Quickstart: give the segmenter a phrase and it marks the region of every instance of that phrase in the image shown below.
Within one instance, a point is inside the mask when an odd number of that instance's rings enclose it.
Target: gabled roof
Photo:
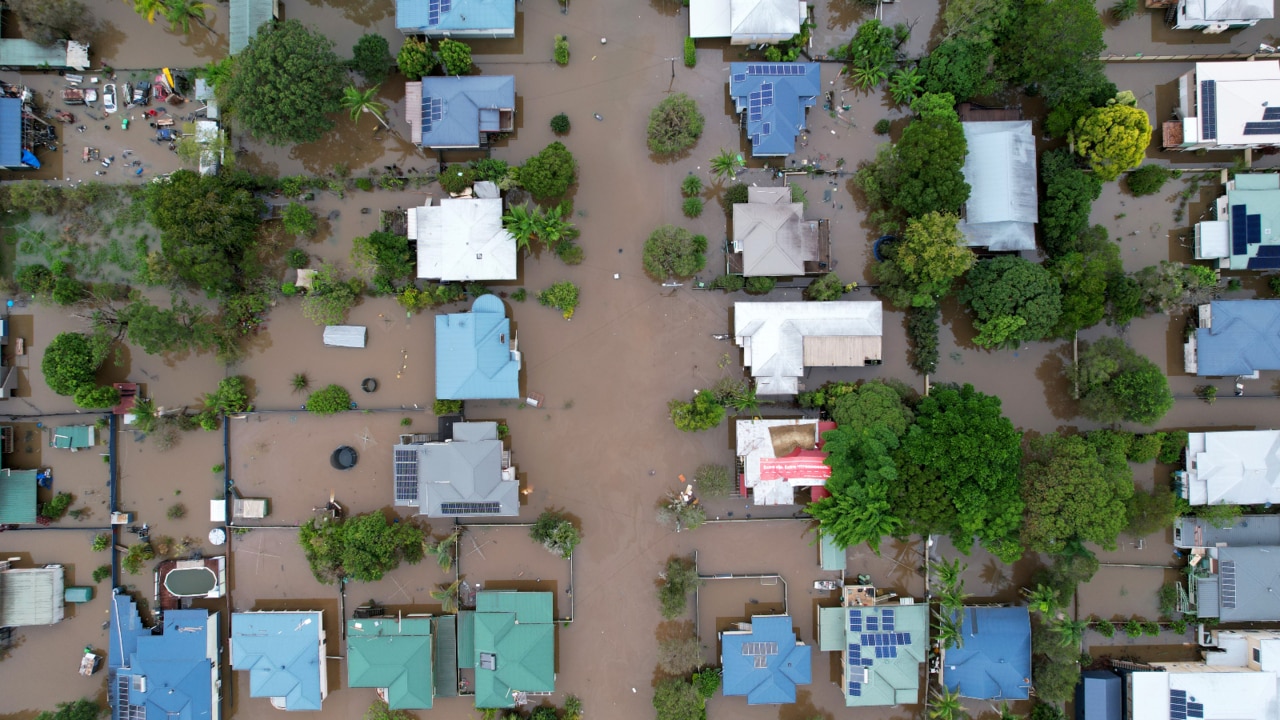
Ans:
[[[408,238],[417,242],[417,270],[419,278],[446,281],[512,280],[517,278],[517,248],[514,236],[502,226],[502,199],[443,198],[437,206],[430,205],[408,209]]]
[[[1228,546],[1237,547],[1260,546],[1280,546],[1280,515],[1244,515],[1230,526],[1223,528],[1214,523],[1195,516],[1180,516],[1174,526],[1174,546],[1180,548]]]
[[[1223,622],[1280,621],[1280,606],[1275,597],[1275,588],[1280,586],[1280,547],[1217,547],[1217,572],[1205,578],[1197,578],[1196,610],[1199,616],[1219,618]]]
[[[756,380],[757,393],[763,395],[794,394],[805,367],[855,367],[865,365],[867,360],[879,360],[881,352],[882,306],[879,301],[836,301],[832,302],[737,302],[734,306],[735,341],[743,350],[743,362]]]
[[[231,55],[235,55],[246,47],[261,26],[271,21],[274,16],[274,0],[230,0],[229,11],[229,47]]]
[[[474,301],[471,312],[436,316],[436,399],[464,400],[475,399],[515,399],[520,397],[519,386],[520,354],[511,349],[513,338],[503,302],[493,295],[482,295]]]
[[[519,514],[519,482],[512,468],[503,468],[504,444],[498,437],[496,422],[458,422],[453,424],[453,436],[450,442],[435,442],[395,446],[397,482],[411,483],[416,473],[417,497],[421,513],[431,517],[482,516],[514,516]]]
[[[756,157],[789,155],[795,151],[795,140],[806,124],[806,109],[814,105],[820,89],[820,69],[817,63],[790,62],[786,63],[759,63],[733,62],[730,67],[729,93],[735,104],[735,111],[746,116],[746,132],[752,144],[752,155]]]
[[[843,655],[845,704],[849,707],[911,705],[919,703],[920,691],[921,665],[926,659],[929,643],[928,605],[910,605],[854,606],[821,611],[825,614],[837,615],[845,642],[840,648]]]
[[[396,0],[396,28],[407,34],[423,34],[428,36],[477,37],[515,37],[515,0]]]
[[[479,148],[481,129],[496,131],[497,127],[482,127],[482,111],[515,109],[514,76],[461,76],[425,77],[419,81],[406,83],[406,119],[410,127],[412,143],[431,148]]]
[[[795,703],[797,685],[807,685],[812,681],[811,666],[811,648],[798,641],[789,616],[753,616],[750,631],[727,631],[721,633],[721,660],[723,668],[724,695],[729,696],[746,696],[749,705]]]
[[[9,524],[13,523],[20,524],[34,523],[37,519],[37,470],[16,470],[0,468],[0,523]]]
[[[804,204],[791,202],[791,191],[789,187],[774,188],[752,187],[748,189],[748,202],[733,204],[734,241],[741,245],[743,256],[743,275],[747,277],[758,276],[789,276],[806,274],[805,261],[819,261],[819,249],[817,221],[804,222]]]
[[[1024,607],[968,607],[960,610],[962,646],[946,649],[943,661],[943,681],[947,689],[968,698],[1010,700],[1027,699],[1031,683],[1031,633],[1028,609]]]
[[[1256,371],[1280,369],[1280,299],[1214,301],[1209,304],[1208,314],[1210,321],[1207,325],[1203,323],[1196,329],[1196,373],[1201,376],[1222,376],[1249,375]],[[1200,314],[1202,318],[1206,315],[1202,307]]]
[[[1038,220],[1036,153],[1031,120],[962,123],[968,149],[962,172],[971,190],[959,228],[965,236],[965,244],[971,247],[986,247],[994,251],[1035,250],[1035,225]]]
[[[218,614],[202,610],[170,610],[165,612],[161,634],[155,634],[142,626],[135,603],[126,595],[113,596],[109,694],[113,720],[146,716],[179,720],[217,720],[221,714],[214,688],[218,674],[219,648]]]
[[[323,611],[309,612],[246,612],[233,614],[230,639],[232,668],[236,670],[248,670],[250,674],[250,697],[282,698],[286,710],[319,710],[327,690],[326,669],[320,661],[324,654]]]
[[[477,594],[477,609],[470,617],[474,627],[474,656],[468,659],[468,666],[475,665],[475,707],[480,708],[509,708],[515,705],[513,692],[553,692],[555,688],[555,624],[552,615],[552,594],[499,591],[483,591]]]
[[[806,15],[807,5],[801,0],[693,0],[689,3],[690,19],[690,37],[697,38],[731,37],[735,44],[785,41],[799,33],[802,18]]]
[[[1280,712],[1277,693],[1277,675],[1272,672],[1243,671],[1233,672],[1218,669],[1195,672],[1180,668],[1175,671],[1138,671],[1126,674],[1126,683],[1129,689],[1126,705],[1132,720],[1169,720],[1174,717],[1192,717],[1190,710],[1200,710],[1199,718],[1276,718]],[[1178,716],[1173,714],[1175,708],[1182,711]],[[1191,708],[1192,702],[1200,707]]]
[[[391,709],[430,709],[433,703],[432,618],[374,618],[370,619],[351,619],[347,621],[348,687],[373,688],[386,688],[387,702]]]
[[[14,627],[55,624],[64,618],[64,598],[65,570],[61,565],[48,567],[34,568],[16,568],[0,571],[0,627]]]
[[[1201,259],[1219,259],[1219,266],[1235,270],[1248,269],[1259,270],[1280,269],[1280,178],[1273,174],[1254,173],[1238,175],[1228,182],[1226,196],[1218,200],[1218,219],[1201,221],[1196,226],[1196,258]],[[1252,142],[1273,142],[1257,135],[1247,138]],[[1280,78],[1276,83],[1277,95],[1280,95]],[[1273,141],[1280,142],[1280,130]]]
[[[1188,434],[1187,469],[1183,481],[1183,494],[1191,505],[1239,504],[1246,505],[1280,502],[1280,431],[1270,430],[1228,431],[1193,433]]]
[[[1075,699],[1076,717],[1088,720],[1122,720],[1123,714],[1122,692],[1123,684],[1122,678],[1114,672],[1107,670],[1090,670],[1081,673],[1081,679],[1076,689]]]

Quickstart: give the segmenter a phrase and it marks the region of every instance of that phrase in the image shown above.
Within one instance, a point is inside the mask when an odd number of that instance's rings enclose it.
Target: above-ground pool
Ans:
[[[178,569],[169,572],[164,579],[164,585],[167,591],[177,597],[204,597],[214,590],[217,585],[217,577],[213,571],[206,567]]]

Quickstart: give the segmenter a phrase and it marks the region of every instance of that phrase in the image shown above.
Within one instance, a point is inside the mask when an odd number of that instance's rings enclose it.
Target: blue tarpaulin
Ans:
[[[36,169],[40,169],[41,165],[39,161],[33,153],[29,150],[24,149],[22,152],[22,163]]]

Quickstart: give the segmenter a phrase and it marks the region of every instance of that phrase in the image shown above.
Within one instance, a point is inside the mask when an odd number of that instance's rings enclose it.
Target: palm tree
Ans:
[[[164,0],[125,0],[126,3],[131,2],[136,13],[145,18],[150,24],[154,24],[157,14],[164,14],[167,8]]]
[[[1055,614],[1061,604],[1058,590],[1039,583],[1034,590],[1023,590],[1027,599],[1029,607],[1047,617]]]
[[[343,108],[350,111],[352,121],[356,122],[362,113],[368,113],[374,116],[385,129],[390,129],[385,119],[386,106],[375,99],[380,86],[376,85],[363,91],[351,85],[344,88],[341,103]]]
[[[958,582],[962,588],[961,576],[968,566],[957,558],[949,561],[945,560],[940,560],[933,564],[932,568],[939,587],[948,587],[958,585]]]
[[[504,228],[513,235],[516,241],[518,250],[530,251],[531,240],[538,235],[540,210],[536,208],[531,212],[527,205],[514,205],[509,208],[508,213],[503,216]]]
[[[935,689],[933,693],[933,703],[928,713],[931,720],[962,720],[968,717],[961,703],[959,692],[951,693],[945,687],[940,690]]]
[[[455,613],[458,609],[458,590],[460,586],[460,580],[456,580],[447,586],[440,586],[440,589],[430,591],[430,597],[442,603],[442,611],[445,613]]]
[[[936,636],[944,649],[963,646],[962,615],[939,611],[935,614],[936,626],[935,624]]]
[[[711,159],[711,169],[714,176],[728,179],[732,179],[743,166],[741,155],[725,149],[722,149],[719,154]]]
[[[456,544],[461,534],[461,529],[456,529],[453,533],[442,539],[437,543],[432,543],[428,545],[428,552],[436,557],[438,563],[441,569],[447,572],[451,570],[454,560],[454,554],[456,550]]]
[[[941,588],[937,591],[937,595],[939,604],[943,609],[950,611],[958,611],[962,608],[964,601],[971,595],[964,590],[964,583],[961,581],[956,584],[948,585]]]
[[[206,23],[206,10],[213,8],[210,4],[196,0],[163,0],[164,6],[163,13],[166,19],[170,24],[170,29],[180,26],[184,34],[189,34],[191,21],[193,20],[208,31],[213,32],[211,27]]]
[[[1057,635],[1060,646],[1065,649],[1070,648],[1079,648],[1085,631],[1089,626],[1088,621],[1076,621],[1065,618],[1053,622],[1048,629]]]
[[[539,212],[535,214],[536,231],[534,234],[550,249],[557,252],[562,241],[574,239],[580,232],[567,220],[564,212],[566,206],[562,204],[545,213]]]

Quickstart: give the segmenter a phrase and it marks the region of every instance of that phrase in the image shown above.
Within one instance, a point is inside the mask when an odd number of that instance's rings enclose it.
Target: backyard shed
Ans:
[[[50,565],[38,568],[11,568],[8,562],[0,563],[0,627],[12,627],[56,624],[63,619],[65,598],[65,571],[62,565]]]
[[[325,346],[356,348],[366,348],[367,328],[363,326],[337,325],[325,326],[323,333],[323,338]]]
[[[245,48],[261,26],[279,17],[279,0],[230,0],[229,11],[229,40],[230,54],[236,54]]]

